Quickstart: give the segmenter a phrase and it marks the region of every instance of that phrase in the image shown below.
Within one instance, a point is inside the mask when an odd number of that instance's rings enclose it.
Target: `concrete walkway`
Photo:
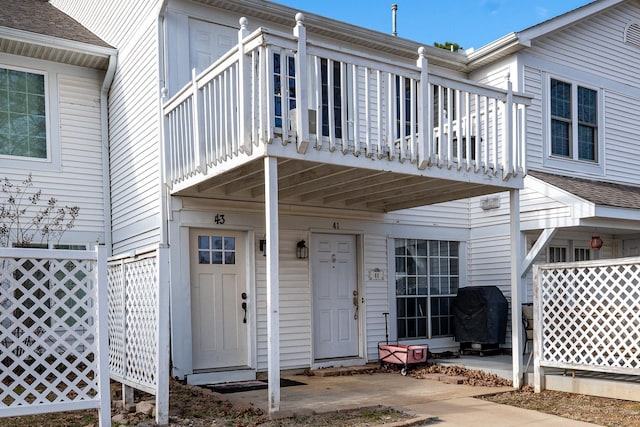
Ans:
[[[380,405],[389,406],[411,412],[424,421],[397,425],[471,426],[475,427],[518,426],[594,426],[591,424],[567,419],[534,411],[507,406],[473,398],[473,396],[511,390],[511,388],[493,388],[446,384],[438,381],[402,376],[398,373],[378,373],[346,376],[283,376],[306,384],[304,385],[281,388],[281,401],[280,410],[289,414],[314,412],[318,413]],[[233,402],[238,401],[251,404],[267,411],[267,390],[258,390],[225,395]]]

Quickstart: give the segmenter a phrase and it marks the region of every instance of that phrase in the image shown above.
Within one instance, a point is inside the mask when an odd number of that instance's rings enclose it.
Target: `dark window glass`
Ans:
[[[412,239],[395,239],[396,272],[396,298],[398,339],[429,338],[452,335],[452,317],[450,301],[457,292],[459,283],[459,242],[443,241],[432,241]]]

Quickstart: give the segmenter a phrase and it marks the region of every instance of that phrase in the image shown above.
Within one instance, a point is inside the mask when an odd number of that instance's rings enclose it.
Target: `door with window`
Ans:
[[[358,318],[359,314],[359,299],[357,283],[356,254],[356,238],[352,235],[317,234],[312,236],[312,275],[314,310],[314,355],[316,360],[349,357],[357,357],[359,352]]]
[[[396,328],[398,340],[420,340],[449,337],[453,335],[453,318],[451,310],[453,299],[457,293],[459,285],[459,242],[412,239],[395,239]]]
[[[190,234],[192,334],[193,370],[204,370],[248,366],[247,318],[248,304],[245,273],[245,242],[244,233],[239,232],[198,229],[191,229]]]

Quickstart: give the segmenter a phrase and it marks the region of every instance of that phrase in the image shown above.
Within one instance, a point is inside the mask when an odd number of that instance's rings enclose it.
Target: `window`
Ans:
[[[211,236],[198,236],[198,254],[199,264],[221,264],[230,265],[235,264],[236,252],[235,237]]]
[[[549,258],[548,262],[550,263],[567,262],[567,248],[565,247],[550,247],[549,250]]]
[[[47,149],[46,108],[45,87],[45,75],[5,68],[0,68],[0,156],[26,157],[40,159],[48,159]]]
[[[594,162],[598,162],[598,94],[596,90],[591,89],[551,78],[550,87],[551,147],[551,154],[571,159]]]
[[[414,81],[408,78],[403,78],[397,75],[395,79],[396,91],[396,135],[397,139],[402,139],[412,134],[411,121],[415,113],[417,118],[417,111],[412,111],[411,107],[412,85],[413,87],[414,94],[417,93],[417,82]],[[401,123],[401,111],[404,111],[404,123]],[[417,128],[416,130],[412,133],[417,133]]]
[[[296,108],[296,92],[295,69],[295,61],[294,57],[273,53],[274,67],[274,90],[275,126],[279,128],[283,128],[283,106],[288,108],[288,112]]]
[[[321,80],[322,112],[322,136],[330,136],[329,115],[329,102],[330,96],[333,106],[334,137],[338,138],[342,138],[342,63],[335,61],[329,61],[323,58],[321,61]],[[329,87],[329,71],[331,74],[331,87]]]
[[[459,242],[447,241],[437,241],[410,239],[395,239],[395,261],[397,334],[399,339],[432,338],[436,337],[451,336],[453,332],[451,307],[453,299],[457,292],[459,284]]]
[[[586,261],[590,260],[590,250],[585,248],[574,248],[574,261]]]

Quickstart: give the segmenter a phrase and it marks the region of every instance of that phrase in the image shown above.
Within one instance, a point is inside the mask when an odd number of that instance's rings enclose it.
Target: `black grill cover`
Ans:
[[[508,308],[508,302],[498,287],[494,286],[477,286],[460,288],[453,302],[453,313],[455,340],[459,342],[468,342],[486,344],[501,344],[505,343]]]

